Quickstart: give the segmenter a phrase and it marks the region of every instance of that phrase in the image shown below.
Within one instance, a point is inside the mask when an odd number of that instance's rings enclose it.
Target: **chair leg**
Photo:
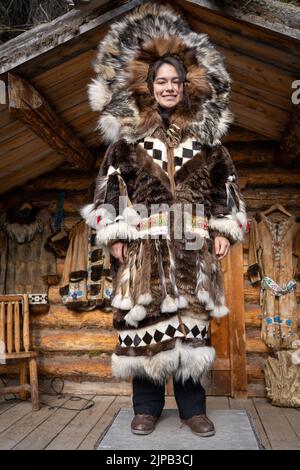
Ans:
[[[21,386],[26,384],[27,382],[27,372],[26,361],[25,359],[21,359],[20,362],[20,384]],[[27,394],[26,390],[22,390],[19,392],[19,396],[20,400],[26,400],[27,398]]]
[[[29,371],[30,379],[31,393],[32,407],[34,411],[36,411],[40,409],[39,400],[38,380],[37,367],[37,363],[36,358],[30,358],[29,361]]]

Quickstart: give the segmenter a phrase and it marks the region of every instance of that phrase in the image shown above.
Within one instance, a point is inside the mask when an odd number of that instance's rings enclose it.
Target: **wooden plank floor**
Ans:
[[[42,405],[40,411],[32,412],[30,401],[6,401],[1,397],[0,404],[0,449],[30,449],[34,450],[41,449],[52,450],[56,449],[85,450],[92,450],[99,439],[105,432],[120,409],[131,407],[131,397],[121,396],[82,395],[78,398],[66,395],[62,397],[42,394],[41,399]],[[256,398],[245,400],[232,399],[227,397],[207,397],[207,410],[237,409],[246,410],[250,417],[254,428],[263,448],[270,449],[295,449],[300,450],[300,412],[295,409],[273,407],[265,398]],[[166,397],[166,403],[165,408],[173,409],[177,407],[173,397]],[[95,405],[90,407],[91,403]]]

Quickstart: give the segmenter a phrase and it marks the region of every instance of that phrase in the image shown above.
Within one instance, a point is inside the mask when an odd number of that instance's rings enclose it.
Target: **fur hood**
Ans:
[[[217,52],[206,35],[191,31],[185,20],[170,6],[151,2],[140,6],[123,19],[112,25],[110,30],[100,44],[94,66],[96,77],[89,86],[88,93],[92,109],[101,113],[98,123],[98,127],[106,143],[113,143],[122,138],[129,143],[133,143],[152,133],[161,123],[161,117],[157,110],[157,105],[148,88],[146,81],[150,63],[165,55],[175,55],[183,62],[187,75],[187,87],[191,105],[191,110],[184,109],[183,105],[177,107],[171,118],[171,124],[175,124],[183,130],[188,132],[203,144],[216,145],[226,132],[232,117],[227,107],[230,93],[230,78],[224,66],[221,54]]]

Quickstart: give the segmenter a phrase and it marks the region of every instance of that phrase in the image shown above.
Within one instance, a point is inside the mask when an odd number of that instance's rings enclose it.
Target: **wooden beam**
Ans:
[[[299,11],[297,6],[285,3],[281,4],[280,2],[272,0],[268,0],[268,2],[259,2],[255,0],[244,2],[239,6],[238,2],[234,2],[234,7],[225,2],[217,0],[176,0],[184,9],[184,4],[191,4],[202,9],[207,9],[226,16],[231,17],[238,21],[248,23],[267,30],[300,40],[299,21]],[[244,7],[247,3],[247,8]]]
[[[42,139],[61,156],[77,167],[88,168],[93,168],[94,164],[94,159],[87,148],[73,133],[56,114],[50,106],[42,96],[29,82],[17,75],[9,73],[8,78],[9,106],[10,113],[15,117],[22,120],[36,135]]]
[[[75,40],[82,44],[86,36],[110,24],[110,22],[125,14],[141,2],[137,0],[132,0],[112,10],[104,12],[97,10],[83,12],[75,9],[63,15],[48,23],[40,25],[22,34],[0,46],[0,76],[50,51],[57,47],[61,48],[65,44]],[[63,57],[69,53],[67,49],[62,53]],[[60,55],[58,52],[56,60],[60,61]],[[45,57],[43,57],[43,63],[45,67]]]
[[[275,156],[275,163],[280,166],[285,166],[289,167],[293,166],[300,167],[300,103],[295,107],[295,111],[292,115],[290,121],[287,126],[286,131],[279,147],[279,149]]]
[[[7,89],[5,81],[1,80],[0,81],[0,111],[1,111],[7,107]]]

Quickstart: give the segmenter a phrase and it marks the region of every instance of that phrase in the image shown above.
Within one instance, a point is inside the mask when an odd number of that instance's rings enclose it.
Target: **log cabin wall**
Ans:
[[[31,314],[31,329],[33,346],[39,351],[38,363],[40,376],[48,378],[63,377],[66,385],[65,391],[88,391],[104,394],[130,394],[130,383],[118,382],[111,376],[110,359],[116,340],[116,336],[112,328],[112,315],[98,310],[80,313],[71,311],[62,305],[58,285],[50,287],[49,292],[50,309],[47,314]],[[274,163],[274,155],[278,146],[276,142],[267,140],[252,132],[236,128],[225,140],[225,144],[229,150],[236,165],[247,206],[249,221],[256,211],[265,210],[275,202],[281,202],[292,214],[300,215],[299,173],[278,167]],[[97,170],[82,171],[62,167],[27,183],[28,184],[0,196],[0,212],[24,202],[24,198],[39,207],[46,207],[54,215],[56,207],[57,191],[64,191],[65,228],[70,229],[80,218],[78,211],[80,206],[91,200],[94,181]],[[244,287],[248,391],[249,396],[263,396],[265,392],[263,369],[263,362],[268,354],[267,348],[260,338],[261,320],[259,302],[259,288],[251,286],[247,278],[248,235],[244,243]],[[62,276],[64,259],[57,259],[57,273]],[[16,366],[5,367],[5,372],[16,373]],[[0,373],[4,371],[4,367],[0,365]]]

